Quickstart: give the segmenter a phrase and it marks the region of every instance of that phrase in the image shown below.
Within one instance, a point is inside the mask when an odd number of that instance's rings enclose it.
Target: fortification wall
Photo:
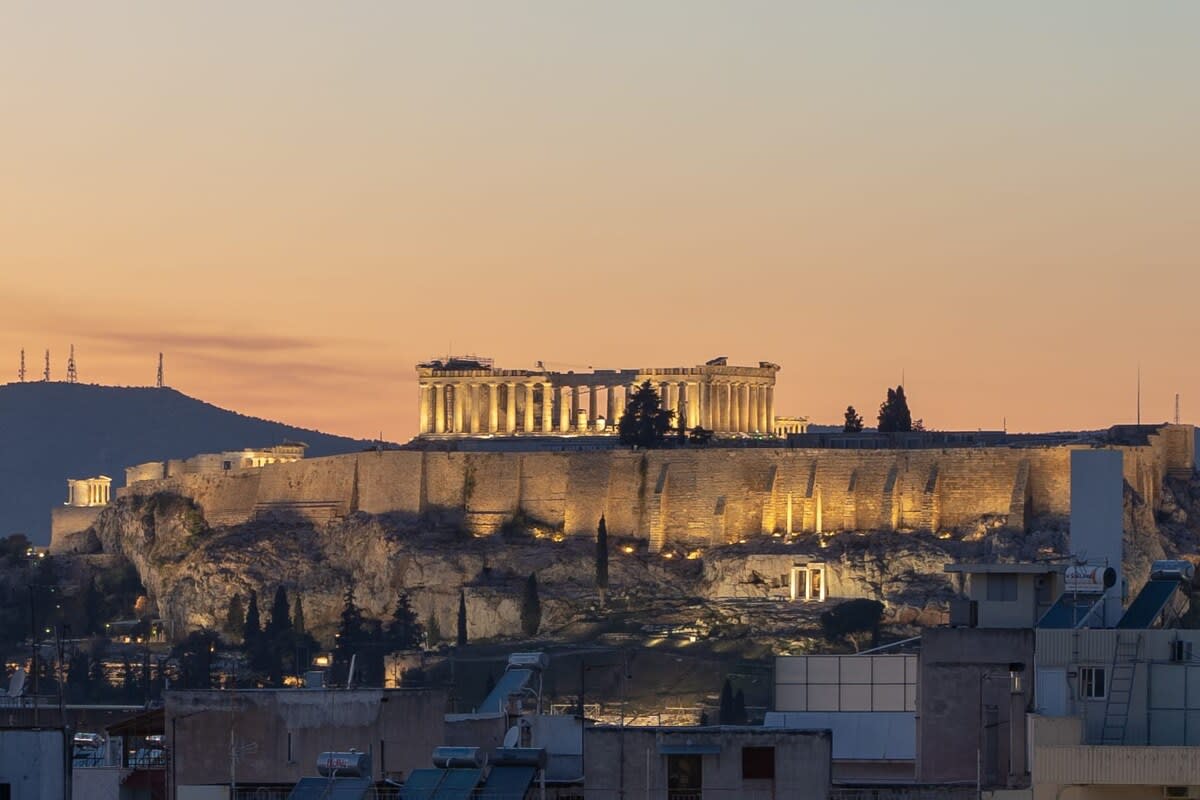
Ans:
[[[50,554],[81,553],[90,553],[97,549],[98,542],[94,535],[89,536],[89,531],[99,514],[104,510],[103,506],[84,507],[62,506],[51,509],[51,535],[49,547]]]
[[[312,459],[220,474],[190,474],[133,484],[122,493],[176,492],[196,499],[213,525],[244,522],[269,513],[292,515],[318,522],[351,512],[448,515],[479,535],[490,534],[515,516],[574,535],[592,535],[602,514],[612,534],[646,537],[653,546],[726,543],[761,534],[862,530],[946,530],[972,524],[983,517],[1003,518],[1009,527],[1024,530],[1032,518],[1068,518],[1070,507],[1070,447],[883,451],[712,448],[692,450],[555,452],[372,452]],[[1169,473],[1191,468],[1195,456],[1191,427],[1153,435],[1147,445],[1123,447],[1126,480],[1153,504],[1158,504],[1161,482]]]

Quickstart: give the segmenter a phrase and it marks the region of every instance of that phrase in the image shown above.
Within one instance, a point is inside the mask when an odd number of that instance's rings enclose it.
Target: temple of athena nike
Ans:
[[[723,356],[694,367],[648,368],[560,372],[541,369],[503,369],[495,367],[491,359],[468,356],[438,359],[419,364],[419,434],[424,437],[511,435],[565,436],[615,434],[617,421],[631,392],[647,380],[656,387],[664,405],[690,428],[700,426],[720,436],[775,435],[774,385],[779,365],[764,361],[755,366],[731,366]]]

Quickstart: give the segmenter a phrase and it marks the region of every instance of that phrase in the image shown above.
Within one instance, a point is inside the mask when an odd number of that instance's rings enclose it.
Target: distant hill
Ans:
[[[50,508],[66,500],[66,479],[104,474],[112,477],[114,490],[124,484],[124,467],[148,461],[190,457],[195,454],[278,444],[285,439],[307,442],[309,457],[359,451],[370,443],[246,416],[216,407],[168,388],[132,388],[49,382],[0,384],[0,536],[22,531],[38,544],[48,544]]]

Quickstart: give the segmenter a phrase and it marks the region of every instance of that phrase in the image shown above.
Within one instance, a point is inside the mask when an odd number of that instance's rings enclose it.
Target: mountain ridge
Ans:
[[[103,474],[112,477],[114,490],[124,484],[124,468],[148,461],[184,458],[200,453],[270,446],[287,439],[306,442],[311,457],[358,451],[373,443],[254,417],[222,408],[166,387],[125,387],[59,382],[29,382],[0,384],[0,536],[23,532],[39,545],[49,542],[50,509],[66,500],[66,480]]]

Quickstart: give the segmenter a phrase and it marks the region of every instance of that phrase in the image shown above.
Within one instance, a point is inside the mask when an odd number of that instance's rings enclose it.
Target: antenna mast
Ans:
[[[160,389],[164,387],[163,355],[160,351],[158,355],[158,362],[156,386]]]
[[[1175,413],[1174,420],[1175,424],[1180,424],[1180,394],[1176,392],[1175,397]]]
[[[78,378],[76,364],[74,354],[74,345],[71,343],[67,368],[67,382],[72,384],[77,383]]]
[[[1140,363],[1139,361],[1137,371],[1137,415],[1136,419],[1139,426],[1141,423],[1141,405],[1140,382]]]
[[[20,351],[20,363],[18,375],[20,382],[25,382],[26,378],[25,349],[24,351],[23,347]]]
[[[45,349],[45,361],[43,377],[43,381],[48,382],[50,381],[50,353],[49,349]]]

